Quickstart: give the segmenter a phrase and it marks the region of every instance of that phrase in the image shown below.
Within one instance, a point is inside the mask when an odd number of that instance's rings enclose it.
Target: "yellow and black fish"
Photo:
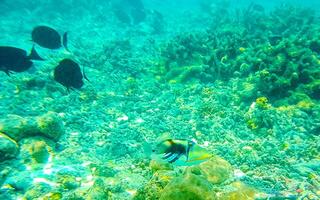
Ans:
[[[190,140],[182,139],[166,139],[161,141],[152,149],[152,150],[154,158],[159,158],[170,163],[173,163],[179,165],[191,165],[200,163],[207,160],[212,157],[212,154],[211,154],[206,150],[198,145],[194,142]]]

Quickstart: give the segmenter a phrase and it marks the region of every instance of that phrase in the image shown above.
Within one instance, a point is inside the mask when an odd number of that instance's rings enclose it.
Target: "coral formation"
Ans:
[[[200,176],[204,178],[213,184],[220,184],[232,177],[233,170],[231,166],[227,161],[223,159],[218,156],[214,156],[214,157],[207,161],[195,166],[188,168],[186,173],[192,173]]]
[[[33,143],[32,142],[29,152],[33,160],[38,163],[46,163],[48,160],[50,151],[52,151],[44,141],[37,141]]]
[[[61,119],[57,113],[52,112],[48,112],[48,113],[36,118],[37,123],[37,127],[40,132],[41,133],[45,136],[49,138],[54,140],[58,140],[65,132],[65,131],[62,120]]]
[[[214,194],[211,189],[212,189],[210,183],[205,179],[199,176],[192,174],[188,174],[182,177],[178,177],[174,179],[170,182],[166,186],[161,193],[162,193],[160,200],[178,200],[182,199],[189,200],[212,200],[216,199]]]
[[[213,156],[211,159],[198,165],[187,167],[184,171],[177,174],[173,169],[159,170],[154,173],[150,181],[138,191],[134,198],[135,200],[146,199],[158,199],[162,200],[169,199],[203,199],[207,200],[212,199],[254,199],[257,192],[257,190],[248,186],[241,181],[232,182],[234,179],[233,169],[229,162],[218,156]]]
[[[31,48],[30,31],[40,23],[49,23],[60,31],[70,31],[69,49],[46,50],[36,45],[36,50],[46,61],[37,62],[26,72],[7,75],[1,72],[0,97],[0,199],[154,199],[315,199],[319,196],[320,96],[320,56],[319,13],[302,6],[291,6],[287,3],[273,7],[275,1],[236,5],[227,0],[205,0],[188,2],[170,1],[115,0],[103,2],[83,0],[54,0],[40,1],[11,0],[0,4],[2,13],[0,44],[16,46],[25,50]],[[152,160],[142,150],[145,142],[152,142],[166,132],[172,138],[193,140],[215,156],[206,162],[188,167]],[[59,61],[66,58],[77,60],[90,81],[79,90],[67,92],[54,81],[51,72]],[[320,6],[319,1],[312,1],[316,7]],[[121,6],[115,7],[114,2],[120,2]],[[305,0],[301,5],[309,3]]]
[[[65,132],[64,126],[62,121],[58,114],[53,112],[49,112],[45,114],[38,117],[24,117],[16,115],[8,115],[3,119],[0,120],[0,131],[1,131],[13,139],[17,141],[27,137],[36,136],[43,136],[54,140],[58,140]]]
[[[0,133],[0,152],[1,156],[0,158],[0,162],[5,160],[8,159],[15,158],[19,151],[19,147],[18,145],[15,141],[4,134],[2,133]]]

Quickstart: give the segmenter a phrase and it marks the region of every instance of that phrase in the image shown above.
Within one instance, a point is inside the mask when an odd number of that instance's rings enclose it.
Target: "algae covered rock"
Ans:
[[[173,166],[169,163],[161,160],[154,159],[152,160],[151,160],[149,165],[153,173],[154,172],[161,170],[173,170]]]
[[[136,200],[152,200],[159,199],[165,186],[173,179],[176,177],[175,172],[170,170],[157,170],[154,174],[150,181],[143,187],[139,189],[133,199]]]
[[[211,159],[198,165],[194,166],[191,167],[187,169],[186,173],[190,173],[195,174],[201,176],[213,184],[221,184],[232,176],[233,170],[230,164],[230,163],[218,156],[213,156]]]
[[[97,178],[99,179],[96,179],[93,185],[88,191],[85,196],[85,199],[88,200],[94,200],[99,199],[108,200],[109,198],[109,190],[106,186],[105,182],[101,178]]]
[[[231,187],[231,189],[227,191],[223,192],[221,192],[218,199],[221,200],[243,200],[241,199],[250,200],[254,200],[257,193],[257,191],[253,188],[248,186],[241,182],[235,182],[230,185]]]
[[[160,200],[182,200],[180,199],[187,200],[212,200],[216,199],[216,196],[212,190],[212,187],[210,183],[205,179],[199,176],[190,173],[184,176],[178,177],[174,179],[163,189],[162,194],[160,198]]]
[[[15,141],[4,134],[0,133],[0,161],[3,161],[7,159],[16,158],[14,157],[18,154],[19,150],[18,144]]]
[[[65,132],[62,120],[57,113],[53,112],[49,112],[39,117],[24,117],[16,115],[8,115],[4,118],[0,120],[0,131],[4,133],[16,141],[18,141],[24,138],[34,136],[44,136],[54,140],[58,140]]]
[[[37,128],[35,123],[30,118],[26,118],[16,115],[8,115],[1,119],[0,120],[0,131],[4,133],[8,136],[16,141],[18,141],[23,138],[31,136],[37,134]]]
[[[49,157],[49,152],[51,151],[49,146],[43,141],[35,141],[31,146],[29,150],[32,158],[38,163],[46,163]]]
[[[53,155],[53,149],[54,143],[48,139],[41,137],[30,137],[24,139],[20,141],[21,149],[20,154],[21,158],[25,161],[25,163],[37,164],[46,163],[49,159],[49,157]]]
[[[58,114],[54,112],[49,112],[37,118],[36,117],[37,126],[39,131],[45,136],[52,139],[57,140],[65,133],[64,126],[62,121]]]

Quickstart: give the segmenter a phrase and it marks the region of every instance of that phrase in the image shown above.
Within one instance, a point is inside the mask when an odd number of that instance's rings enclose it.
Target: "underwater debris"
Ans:
[[[46,26],[38,26],[34,28],[32,32],[32,41],[36,43],[42,47],[50,49],[57,49],[63,46],[64,46],[67,51],[68,51],[67,42],[67,32],[64,33],[62,39],[59,33],[54,29],[50,27]]]
[[[70,89],[80,89],[83,85],[83,77],[88,80],[88,79],[85,74],[84,71],[82,73],[78,64],[72,60],[68,59],[63,59],[65,60],[60,61],[59,65],[55,67],[54,74],[54,80],[58,82],[69,90]]]
[[[35,47],[32,47],[31,52],[28,56],[25,50],[14,47],[6,46],[0,46],[0,70],[3,71],[9,76],[12,71],[17,72],[22,72],[27,70],[31,67],[33,63],[31,60],[43,60],[38,54],[34,48]]]

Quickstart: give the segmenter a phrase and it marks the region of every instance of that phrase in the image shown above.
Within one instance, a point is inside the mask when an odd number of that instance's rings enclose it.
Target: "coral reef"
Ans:
[[[211,186],[209,182],[205,179],[201,177],[197,176],[193,174],[187,174],[187,175],[173,179],[172,181],[168,183],[161,193],[162,193],[160,200],[177,200],[181,199],[192,200],[212,200],[216,199],[214,194],[211,190]]]
[[[69,49],[47,50],[35,45],[36,50],[46,61],[35,61],[33,66],[26,72],[7,75],[1,72],[0,95],[0,199],[151,199],[316,199],[319,194],[320,107],[319,102],[320,53],[319,14],[303,6],[293,6],[268,1],[239,6],[227,0],[205,0],[188,2],[176,1],[156,1],[124,0],[101,1],[93,0],[51,0],[43,1],[7,0],[1,2],[1,44],[18,47],[26,50],[31,48],[30,32],[34,26],[45,24],[56,28],[60,33],[69,32]],[[215,155],[209,161],[193,166],[180,166],[152,159],[143,151],[145,143],[153,143],[164,133],[173,138],[195,140],[198,145]],[[52,69],[64,58],[76,59],[90,80],[79,90],[68,92],[53,80]],[[315,8],[320,7],[320,2],[312,1]],[[305,0],[301,5],[309,3]],[[113,2],[121,2],[118,6]]]
[[[191,166],[193,167],[188,168],[186,173],[191,173],[195,174],[204,178],[208,181],[213,184],[220,184],[232,177],[233,170],[230,164],[225,160],[217,156],[214,156],[213,158],[196,166]]]
[[[19,151],[19,147],[17,143],[13,140],[7,136],[1,133],[0,134],[0,155],[1,153],[0,161],[3,161],[7,159],[15,158]]]
[[[37,127],[38,129],[44,136],[54,140],[58,140],[65,132],[65,127],[64,129],[63,123],[61,119],[57,113],[52,112],[48,112],[48,113],[36,118],[37,123]]]
[[[257,190],[239,181],[232,182],[234,179],[233,168],[229,162],[218,156],[213,156],[211,159],[198,165],[185,168],[182,173],[175,172],[173,169],[159,170],[154,173],[150,181],[142,188],[137,193],[134,198],[135,200],[146,199],[200,199],[222,199],[220,200],[229,199],[254,199],[256,194],[258,194]]]
[[[36,136],[43,136],[54,140],[58,140],[60,136],[62,136],[65,132],[64,126],[62,121],[58,114],[53,112],[49,112],[45,114],[38,117],[24,117],[16,115],[8,115],[3,119],[0,120],[0,131],[1,131],[13,139],[17,141],[27,137]]]

